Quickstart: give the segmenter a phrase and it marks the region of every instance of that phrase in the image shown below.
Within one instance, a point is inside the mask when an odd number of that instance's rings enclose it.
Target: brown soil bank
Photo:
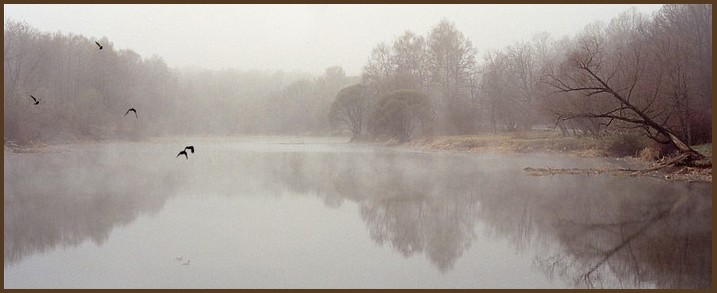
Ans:
[[[582,174],[593,172],[607,172],[615,175],[660,177],[670,181],[685,181],[712,182],[711,153],[711,145],[694,148],[707,157],[701,166],[682,166],[669,164],[671,157],[658,157],[657,151],[647,146],[649,142],[641,141],[636,137],[614,136],[599,139],[591,137],[563,137],[559,133],[551,131],[533,131],[521,133],[450,136],[442,136],[430,138],[421,138],[402,144],[393,141],[383,142],[388,145],[404,146],[414,149],[437,151],[453,151],[475,153],[491,152],[512,153],[530,153],[534,152],[549,153],[559,153],[582,157],[623,157],[628,156],[638,158],[645,163],[645,168],[641,170],[582,170],[584,171],[553,169],[537,172],[534,168],[530,174],[536,176],[560,174]]]

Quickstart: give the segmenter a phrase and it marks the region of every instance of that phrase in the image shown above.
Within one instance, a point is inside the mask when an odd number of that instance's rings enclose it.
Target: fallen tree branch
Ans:
[[[543,176],[563,174],[588,176],[608,173],[617,176],[642,176],[655,175],[651,173],[665,169],[672,168],[673,170],[669,171],[662,177],[666,180],[671,181],[687,181],[712,182],[711,167],[711,162],[707,161],[696,161],[691,158],[689,153],[682,153],[678,155],[670,158],[666,158],[659,162],[653,167],[642,169],[618,168],[608,169],[586,168],[552,168],[548,167],[540,168],[527,167],[522,169],[532,176]],[[701,162],[701,165],[694,163]]]

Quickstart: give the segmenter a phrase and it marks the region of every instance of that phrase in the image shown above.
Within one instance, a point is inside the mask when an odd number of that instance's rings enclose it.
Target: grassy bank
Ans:
[[[589,137],[563,136],[558,131],[529,131],[531,132],[468,135],[452,136],[440,136],[429,138],[418,138],[404,145],[415,149],[456,151],[477,153],[484,152],[505,152],[528,153],[534,152],[555,153],[560,153],[586,157],[641,157],[647,161],[658,159],[654,144],[648,139],[637,135],[615,134],[599,138]],[[711,144],[692,146],[697,151],[711,159]],[[391,145],[397,143],[391,141]]]
[[[611,145],[605,141],[589,137],[562,136],[559,132],[549,131],[532,131],[523,133],[510,133],[475,135],[451,136],[442,136],[425,139],[420,139],[407,143],[408,146],[419,149],[434,150],[444,150],[470,152],[509,152],[528,153],[533,152],[562,153],[588,157],[612,156],[616,155],[611,150]]]
[[[712,154],[712,148],[711,143],[709,144],[704,144],[693,146],[692,148],[696,151],[707,157],[711,158]]]
[[[645,170],[657,165],[659,157],[648,139],[637,136],[625,135],[610,135],[599,139],[592,137],[579,137],[571,136],[565,137],[555,131],[530,131],[532,132],[452,136],[442,136],[419,139],[403,144],[389,141],[388,145],[398,145],[422,150],[441,151],[453,151],[475,153],[489,152],[514,153],[559,153],[584,157],[633,157],[645,163]],[[639,174],[643,176],[663,177],[670,181],[690,181],[711,182],[711,168],[675,167]],[[692,147],[697,151],[706,156],[708,161],[711,161],[711,143]]]

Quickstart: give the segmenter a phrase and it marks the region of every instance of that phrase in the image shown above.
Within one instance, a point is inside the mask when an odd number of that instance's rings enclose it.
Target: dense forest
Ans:
[[[5,25],[4,46],[5,142],[26,143],[86,139],[137,139],[166,135],[289,134],[321,134],[329,132],[328,110],[337,93],[341,88],[358,81],[358,77],[348,77],[340,67],[327,68],[319,78],[298,72],[267,71],[209,70],[196,68],[174,69],[167,66],[160,56],[144,58],[132,50],[115,50],[112,42],[105,38],[97,40],[74,34],[40,32],[26,23],[8,20]],[[123,116],[132,107],[137,110],[138,118],[133,115]],[[34,106],[31,95],[40,100],[40,104]],[[100,51],[95,41],[104,46]]]
[[[319,77],[300,72],[185,69],[169,68],[160,56],[143,57],[128,49],[115,50],[112,41],[59,32],[53,33],[41,32],[23,22],[6,19],[4,39],[4,141],[18,144],[81,139],[137,139],[167,135],[283,134],[300,135],[322,135],[349,134],[355,137],[386,137],[404,141],[423,136],[527,131],[537,126],[559,128],[563,134],[600,137],[610,133],[637,133],[674,149],[689,151],[691,145],[711,142],[711,117],[712,45],[711,5],[666,5],[650,16],[633,9],[625,11],[607,23],[596,22],[586,26],[578,35],[555,38],[545,31],[500,50],[479,53],[473,43],[450,20],[443,20],[424,35],[408,31],[392,40],[375,45],[360,76],[347,76],[341,67],[330,67]],[[138,118],[122,115],[131,107],[137,108]],[[34,106],[31,95],[39,99],[41,104]],[[104,50],[98,50],[95,41],[103,45]],[[479,43],[491,40],[473,40]]]

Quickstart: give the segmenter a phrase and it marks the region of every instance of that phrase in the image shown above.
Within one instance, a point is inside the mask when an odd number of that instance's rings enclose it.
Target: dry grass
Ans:
[[[712,151],[712,147],[710,142],[709,144],[704,144],[693,146],[692,148],[696,151],[707,157],[711,158]]]
[[[524,132],[517,135],[512,133],[496,134],[472,135],[450,136],[441,136],[425,140],[419,140],[411,142],[408,145],[415,148],[433,150],[465,151],[470,152],[484,152],[488,151],[497,152],[510,152],[527,153],[536,152],[559,153],[565,153],[588,157],[603,156],[609,155],[601,146],[598,140],[591,138],[563,137],[558,132],[544,131],[532,131],[530,132]]]
[[[651,147],[646,147],[639,153],[639,157],[644,161],[650,162],[658,160],[660,156],[659,150],[656,149]]]
[[[417,140],[403,145],[418,149],[477,153],[484,152],[509,152],[528,153],[532,152],[555,153],[560,153],[584,157],[596,157],[621,156],[613,152],[617,141],[621,143],[621,137],[615,136],[599,139],[588,137],[562,137],[559,132],[537,131],[533,131],[514,135],[509,133],[505,134],[468,135],[456,136],[442,136],[429,139]],[[619,176],[645,176],[662,177],[666,180],[673,181],[686,181],[711,182],[711,168],[678,167],[661,170],[654,170],[646,169],[644,173],[633,170],[563,169],[544,169],[527,168],[526,171],[530,174],[536,176],[563,174],[588,175],[606,172]],[[658,150],[650,147],[644,147],[635,154],[645,161],[655,164],[660,155]],[[642,144],[638,141],[625,146],[632,148]],[[711,156],[711,147],[709,152]]]

